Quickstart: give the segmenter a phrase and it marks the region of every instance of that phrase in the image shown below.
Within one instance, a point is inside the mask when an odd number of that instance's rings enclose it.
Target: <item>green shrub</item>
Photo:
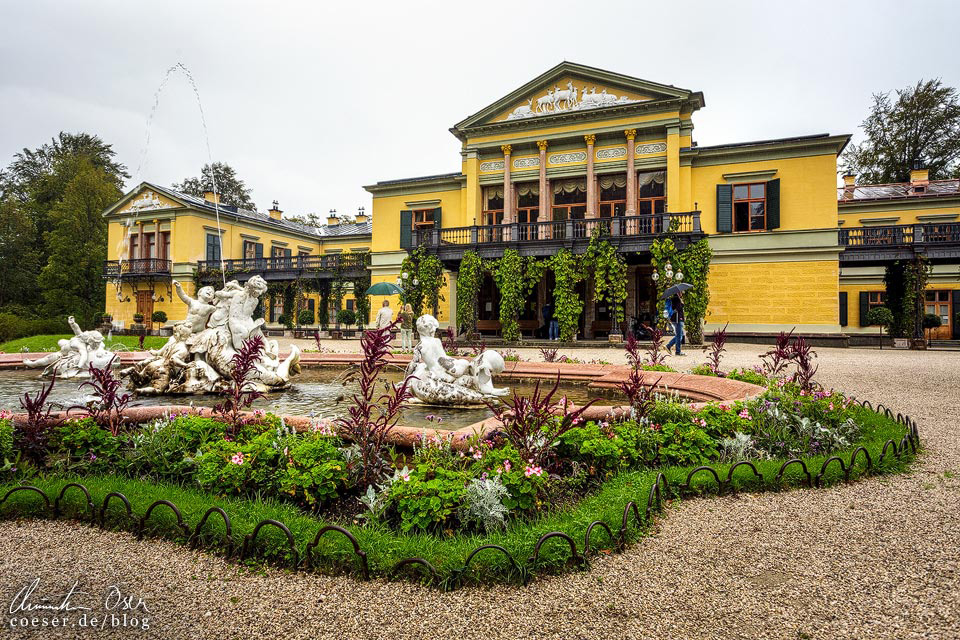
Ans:
[[[16,339],[37,335],[72,333],[65,318],[31,318],[8,312],[0,312],[0,344]]]
[[[342,309],[336,312],[336,319],[337,323],[344,325],[348,327],[354,324],[356,320],[356,315],[352,310],[348,309]]]
[[[656,456],[658,439],[655,431],[634,421],[612,423],[602,422],[589,422],[583,427],[571,430],[561,436],[560,455],[591,465],[598,472],[610,472],[626,468],[638,468],[646,461],[652,460]]]
[[[731,405],[710,403],[691,416],[692,421],[707,432],[712,437],[717,439],[733,436],[737,431],[751,433],[750,420],[739,415],[745,407],[742,403],[735,403]]]
[[[683,466],[692,465],[700,465],[715,459],[718,455],[717,444],[706,432],[690,423],[675,423],[669,422],[662,425],[660,432],[661,441],[659,451],[660,460],[662,464]]]
[[[282,468],[278,476],[279,491],[289,495],[302,506],[313,507],[337,497],[339,491],[345,487],[348,479],[347,466],[340,451],[331,438],[311,434],[289,439],[283,453],[286,458],[286,466]]]
[[[668,422],[682,423],[691,421],[693,412],[686,402],[667,400],[658,400],[647,416],[652,424],[664,424]]]
[[[743,369],[736,369],[728,373],[726,377],[730,379],[737,380],[765,387],[770,385],[770,380],[765,376],[763,374],[751,369],[741,368]]]
[[[0,464],[4,464],[15,460],[17,456],[14,446],[14,429],[12,423],[9,419],[0,419]]]
[[[168,317],[165,311],[159,310],[153,312],[151,316],[152,323],[153,322],[162,324],[167,322]]]
[[[663,364],[641,364],[641,369],[645,371],[666,372],[676,372],[677,370],[669,365]]]
[[[55,431],[53,444],[60,456],[54,462],[54,468],[64,471],[80,471],[88,473],[100,473],[114,471],[119,460],[122,441],[100,426],[91,418],[83,418],[66,423]]]
[[[314,311],[308,308],[300,311],[297,317],[299,325],[309,325],[314,323],[315,317]]]
[[[226,431],[226,425],[208,418],[191,415],[177,416],[172,420],[159,420],[144,426],[131,437],[129,450],[126,458],[127,472],[134,476],[141,475],[159,479],[180,480],[193,475],[196,467],[196,460],[203,446],[222,439]]]
[[[718,377],[718,375],[708,364],[704,363],[696,366],[692,368],[691,373],[695,375]]]
[[[200,487],[217,495],[247,495],[257,493],[261,495],[276,495],[276,487],[279,453],[273,446],[275,434],[265,433],[246,443],[220,440],[206,446],[197,460],[196,480]]]
[[[439,468],[432,471],[417,470],[396,480],[390,488],[389,496],[400,518],[400,527],[402,531],[419,530],[423,531],[443,529],[457,513],[466,494],[466,486],[470,478],[469,473]]]
[[[509,494],[503,501],[504,506],[511,511],[532,511],[537,505],[537,499],[546,483],[547,476],[542,469],[532,467],[520,457],[519,453],[512,444],[507,443],[500,447],[487,450],[471,469],[474,475],[481,476],[486,472],[488,476],[498,475]]]

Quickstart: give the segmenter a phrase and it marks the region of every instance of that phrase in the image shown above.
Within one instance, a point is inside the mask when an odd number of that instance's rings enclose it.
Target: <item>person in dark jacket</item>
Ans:
[[[683,294],[681,292],[676,295],[672,305],[669,318],[674,328],[675,334],[666,347],[668,351],[675,345],[675,351],[677,356],[685,355],[681,353],[681,345],[683,341],[684,329],[684,311]]]
[[[544,323],[548,328],[548,339],[552,341],[558,340],[559,336],[558,322],[554,317],[553,310],[553,306],[549,301],[542,309],[542,314]]]

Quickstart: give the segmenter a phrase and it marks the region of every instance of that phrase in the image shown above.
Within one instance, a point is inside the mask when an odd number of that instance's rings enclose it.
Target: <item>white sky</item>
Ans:
[[[133,175],[145,146],[146,122],[163,71],[180,60],[192,70],[200,89],[215,159],[230,162],[247,183],[261,211],[275,198],[286,213],[354,212],[371,201],[361,185],[383,180],[460,170],[459,142],[447,131],[454,124],[565,59],[704,93],[707,106],[695,115],[694,139],[702,145],[816,133],[857,133],[873,92],[905,87],[922,77],[941,77],[947,85],[960,86],[957,37],[960,17],[952,2],[752,2],[731,0],[672,2],[397,2],[99,1],[3,0],[0,15],[0,167],[23,147],[35,148],[61,130],[93,132],[112,144]],[[197,173],[207,158],[197,108],[186,78],[174,77],[162,95],[142,175],[132,177],[167,185]]]

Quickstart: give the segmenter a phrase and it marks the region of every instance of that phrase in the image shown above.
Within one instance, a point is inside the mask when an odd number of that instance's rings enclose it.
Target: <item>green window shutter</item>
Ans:
[[[263,244],[261,243],[257,243],[254,245],[255,253],[255,258],[262,258],[263,256]]]
[[[952,323],[952,339],[960,339],[960,289],[952,291],[952,315],[951,319]]]
[[[434,225],[436,229],[442,228],[442,214],[441,207],[434,208],[433,220],[434,218]]]
[[[412,249],[412,210],[402,210],[400,213],[400,247],[403,249]]]
[[[867,316],[869,309],[869,296],[868,292],[860,292],[859,295],[860,319],[860,327],[870,326],[867,320]]]
[[[766,181],[766,217],[767,225],[768,230],[780,228],[780,179]]]
[[[283,256],[288,258],[292,256],[292,249],[287,248],[283,250]]]
[[[839,324],[842,326],[848,326],[848,296],[847,292],[839,292]]]
[[[732,232],[732,185],[726,184],[717,184],[717,233],[728,233]]]

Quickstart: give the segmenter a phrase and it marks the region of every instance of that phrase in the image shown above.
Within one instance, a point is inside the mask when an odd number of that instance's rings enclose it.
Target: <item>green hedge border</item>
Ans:
[[[867,428],[869,437],[838,455],[816,456],[802,459],[757,461],[623,473],[609,479],[598,490],[569,509],[552,513],[531,522],[519,522],[496,534],[445,537],[429,534],[400,534],[377,524],[349,529],[319,521],[285,503],[244,499],[216,499],[195,489],[112,476],[58,477],[39,478],[32,486],[0,485],[0,518],[21,517],[71,518],[104,528],[127,530],[138,536],[158,536],[222,554],[226,559],[247,563],[265,561],[301,569],[385,577],[414,576],[447,590],[470,583],[527,582],[535,575],[588,566],[591,554],[621,550],[650,531],[654,514],[661,512],[667,499],[745,491],[777,490],[797,486],[820,487],[871,475],[905,470],[921,445],[915,421],[881,406],[859,403],[857,420]]]

